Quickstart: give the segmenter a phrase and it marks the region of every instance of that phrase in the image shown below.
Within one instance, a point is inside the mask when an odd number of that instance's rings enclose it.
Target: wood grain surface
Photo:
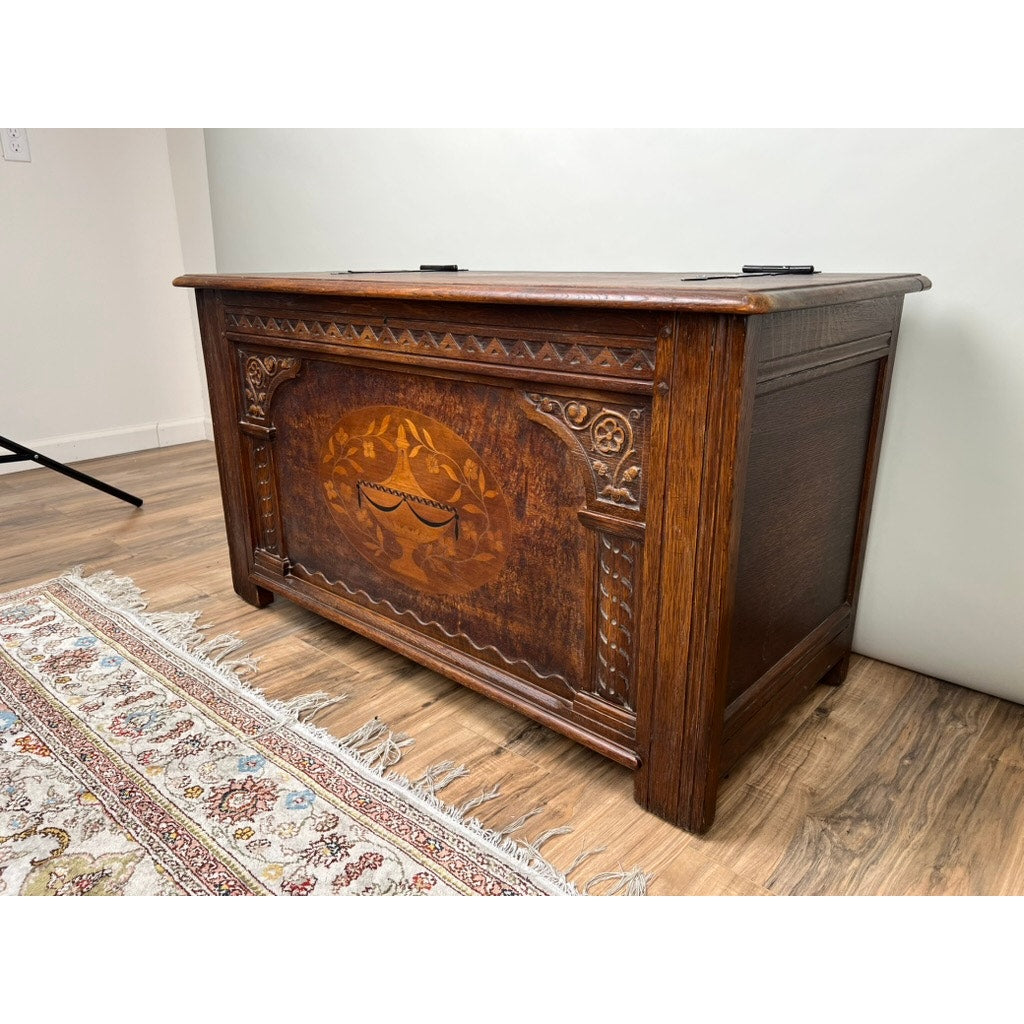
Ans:
[[[287,601],[259,610],[240,600],[232,589],[213,445],[201,443],[86,462],[82,468],[146,499],[139,511],[43,469],[0,477],[0,588],[6,591],[56,576],[74,564],[131,576],[146,590],[153,610],[201,610],[212,631],[238,631],[262,662],[256,684],[278,699],[322,689],[350,695],[317,721],[340,736],[376,715],[415,738],[400,767],[412,777],[445,758],[466,764],[471,773],[441,794],[454,805],[499,784],[502,796],[478,808],[482,820],[499,828],[535,807],[542,809],[521,832],[526,839],[563,824],[575,830],[544,845],[545,854],[564,869],[581,851],[603,846],[573,877],[638,866],[654,873],[652,894],[1024,894],[1024,707],[855,656],[843,687],[817,687],[787,713],[768,737],[741,760],[721,785],[717,823],[702,837],[683,832],[640,808],[632,799],[632,772],[505,708]]]
[[[331,272],[286,274],[186,275],[174,279],[175,286],[236,291],[255,289],[259,291],[324,296],[506,303],[585,307],[627,308],[750,314],[824,306],[836,301],[853,301],[929,289],[931,281],[919,274],[829,274],[765,276],[743,275],[730,271],[658,273],[533,273],[483,272],[420,273],[408,271],[384,273]]]
[[[176,283],[196,285],[236,593],[259,607],[278,594],[501,702],[637,771],[636,800],[678,826],[702,834],[714,821],[719,777],[819,680],[845,678],[885,400],[903,295],[929,285],[920,275],[359,273],[185,277]]]

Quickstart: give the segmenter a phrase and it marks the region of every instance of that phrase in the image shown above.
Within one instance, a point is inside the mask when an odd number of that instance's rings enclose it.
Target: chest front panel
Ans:
[[[227,308],[222,317],[235,356],[242,447],[248,450],[254,579],[275,590],[329,603],[346,624],[426,638],[433,656],[476,672],[511,698],[555,714],[604,751],[630,764],[634,756],[637,641],[641,624],[640,596],[656,325],[645,325],[652,336],[630,338],[585,324],[454,324],[440,321],[408,328],[386,313],[359,318],[261,308]]]

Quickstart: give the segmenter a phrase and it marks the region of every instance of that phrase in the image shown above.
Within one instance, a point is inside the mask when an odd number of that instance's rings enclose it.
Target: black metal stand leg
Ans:
[[[95,488],[137,507],[141,507],[144,501],[140,498],[54,460],[42,454],[4,437],[0,435],[0,447],[14,453],[9,455],[0,455],[0,464],[21,461],[31,461]]]

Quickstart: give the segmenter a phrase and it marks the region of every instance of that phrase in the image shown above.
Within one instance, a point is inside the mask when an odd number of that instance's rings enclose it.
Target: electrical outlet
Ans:
[[[31,160],[26,128],[3,128],[2,133],[2,148],[4,159],[11,161],[20,161],[27,162]]]

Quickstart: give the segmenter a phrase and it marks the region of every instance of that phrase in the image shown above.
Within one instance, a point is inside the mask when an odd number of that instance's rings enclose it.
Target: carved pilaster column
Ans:
[[[240,349],[238,354],[243,385],[243,413],[239,427],[248,442],[251,492],[250,506],[255,544],[254,561],[259,566],[278,575],[286,575],[289,567],[281,532],[276,473],[274,462],[274,444],[275,430],[270,418],[271,405],[274,393],[280,384],[295,377],[301,371],[301,362],[296,358],[249,352]]]
[[[599,532],[598,543],[597,645],[595,653],[594,693],[609,702],[631,710],[634,706],[634,643],[636,632],[636,606],[640,545],[634,540]]]

